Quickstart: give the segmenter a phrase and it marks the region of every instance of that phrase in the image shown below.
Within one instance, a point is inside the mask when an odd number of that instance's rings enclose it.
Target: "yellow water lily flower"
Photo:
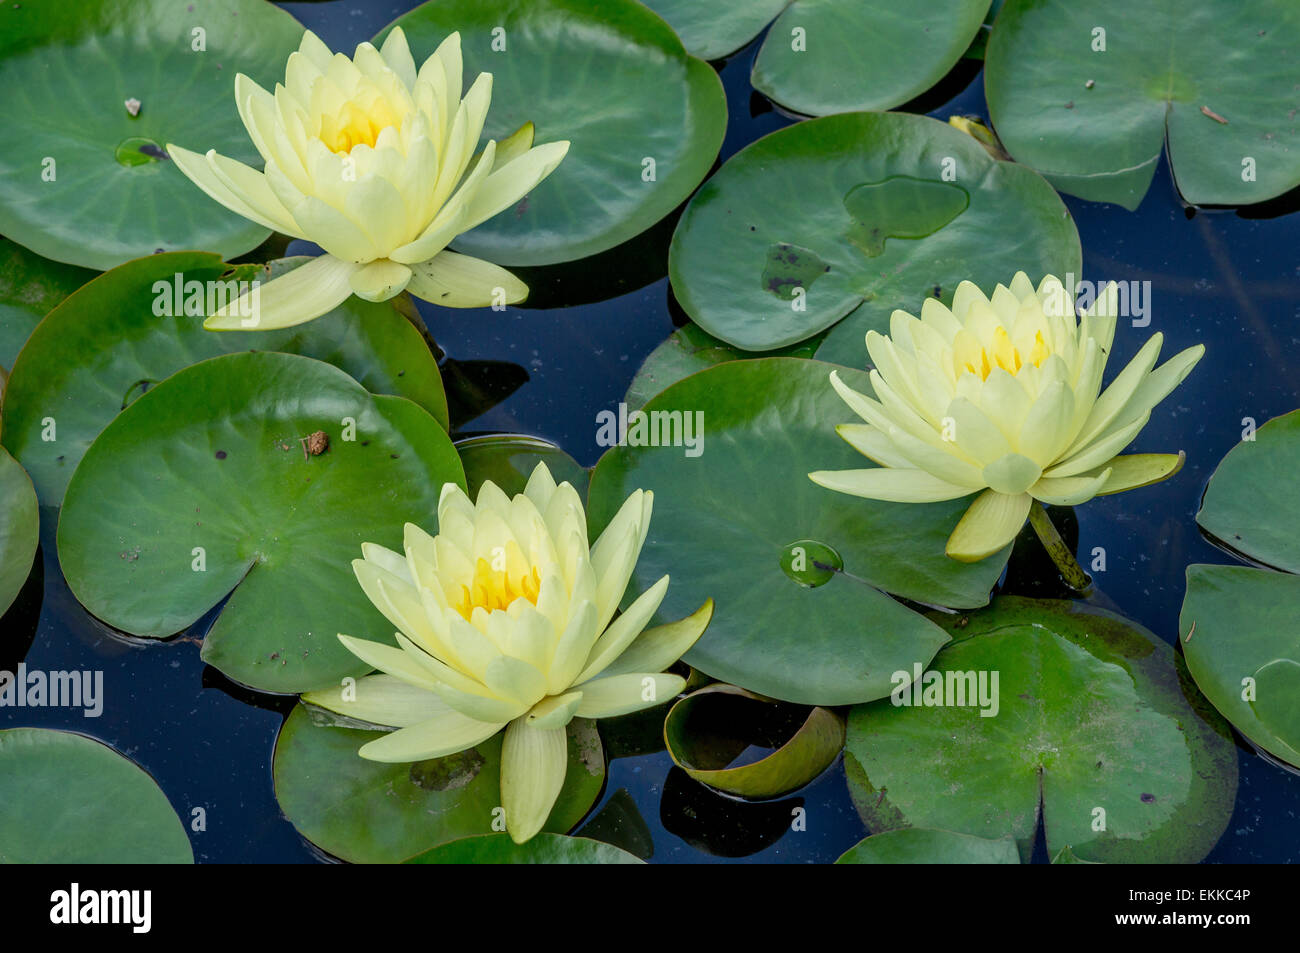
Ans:
[[[566,725],[575,717],[595,718],[622,715],[665,702],[684,689],[683,678],[663,672],[698,640],[712,616],[712,600],[681,621],[646,629],[668,589],[666,575],[614,617],[646,537],[652,510],[652,493],[635,490],[590,549],[583,503],[570,483],[556,484],[546,465],[538,463],[523,492],[511,499],[493,483],[485,481],[474,504],[456,484],[444,485],[438,508],[439,534],[433,537],[411,523],[405,526],[404,555],[370,543],[352,566],[366,595],[397,629],[397,648],[340,634],[339,638],[355,655],[381,672],[348,686],[305,694],[303,700],[356,719],[398,729],[362,746],[360,756],[380,762],[412,762],[449,755],[473,747],[505,728],[501,762],[501,794],[508,833],[520,844],[541,830],[564,783],[567,761]]]
[[[878,464],[878,468],[810,473],[813,482],[840,492],[883,501],[928,502],[955,499],[979,492],[947,541],[948,556],[973,562],[999,551],[1017,535],[1036,503],[1070,505],[1164,480],[1182,467],[1182,453],[1119,455],[1149,420],[1152,409],[1186,377],[1205,351],[1201,345],[1186,349],[1155,369],[1163,337],[1156,332],[1104,392],[1100,386],[1116,328],[1117,289],[1111,282],[1090,309],[1076,316],[1073,301],[1057,278],[1047,276],[1036,290],[1023,272],[987,297],[970,281],[958,285],[951,309],[927,297],[919,318],[900,310],[892,313],[889,336],[868,332],[865,345],[875,366],[870,375],[875,397],[854,391],[832,371],[830,383],[865,423],[840,425],[838,431],[852,446]]]
[[[212,198],[238,214],[275,231],[318,244],[326,254],[258,289],[259,299],[234,301],[208,318],[204,326],[214,329],[282,328],[318,318],[353,294],[370,301],[383,301],[406,290],[423,299],[450,307],[477,307],[524,300],[528,288],[504,268],[445,249],[457,236],[513,205],[553,171],[569,150],[567,140],[534,146],[531,122],[499,143],[492,139],[475,154],[491,98],[492,74],[480,73],[462,99],[462,60],[459,33],[450,34],[417,71],[402,28],[395,27],[379,49],[361,42],[352,58],[332,52],[309,30],[287,62],[285,82],[272,94],[241,73],[234,82],[238,112],[265,164],[263,173],[209,150],[204,156],[170,144],[166,149],[181,171]]]

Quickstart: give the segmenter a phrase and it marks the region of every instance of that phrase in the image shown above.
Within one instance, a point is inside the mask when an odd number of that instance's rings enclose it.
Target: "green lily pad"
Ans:
[[[0,863],[45,864],[192,864],[192,850],[182,821],[152,777],[135,763],[97,740],[71,732],[31,728],[0,730],[0,815]]]
[[[338,678],[368,671],[336,638],[337,633],[392,640],[393,626],[368,602],[349,566],[365,541],[400,550],[404,522],[432,523],[443,483],[463,484],[463,472],[449,438],[434,417],[403,397],[372,395],[338,368],[306,357],[274,353],[240,353],[209,359],[171,376],[136,399],[91,445],[68,486],[57,533],[60,562],[72,592],[89,611],[110,625],[137,636],[165,637],[184,629],[234,591],[204,639],[202,657],[229,677],[259,690],[294,693],[336,684]],[[310,456],[304,440],[320,430],[329,438],[324,452]]]
[[[1288,763],[1300,766],[1300,637],[1294,622],[1300,615],[1300,508],[1292,493],[1278,490],[1292,486],[1300,457],[1300,411],[1294,411],[1263,424],[1250,441],[1242,441],[1227,454],[1210,479],[1197,519],[1202,528],[1230,548],[1266,568],[1194,564],[1187,569],[1187,590],[1180,619],[1180,632],[1189,670],[1208,699],[1251,742]]]
[[[643,232],[677,207],[707,175],[721,147],[727,119],[722,83],[709,64],[688,54],[668,24],[634,0],[603,0],[598,9],[586,0],[535,0],[526,4],[501,0],[433,0],[398,18],[418,62],[428,56],[448,33],[460,31],[466,76],[488,71],[494,76],[492,101],[483,135],[499,141],[530,120],[535,124],[538,142],[569,140],[572,146],[559,168],[518,204],[456,239],[456,250],[506,265],[542,265],[578,259],[609,249]]]
[[[855,845],[837,859],[836,864],[1020,864],[1020,859],[1015,840],[1009,836],[996,839],[988,839],[950,831],[915,828],[903,828],[870,836]]]
[[[575,837],[542,832],[521,845],[515,844],[507,833],[483,834],[459,839],[434,848],[407,861],[413,864],[641,864],[642,860],[630,853],[612,845],[583,837]]]
[[[811,116],[860,110],[887,110],[911,100],[937,83],[960,59],[980,30],[991,0],[931,0],[923,4],[899,4],[893,0],[794,0],[774,22],[754,63],[751,79],[754,88],[788,109]]]
[[[992,32],[986,53],[985,90],[993,123],[1004,146],[1017,159],[1041,171],[1058,189],[1089,200],[1113,202],[1132,210],[1142,201],[1166,144],[1174,179],[1183,197],[1192,204],[1239,205],[1272,199],[1300,184],[1300,133],[1294,120],[1296,101],[1294,58],[1300,43],[1300,8],[1290,0],[1206,0],[1194,4],[1165,0],[1137,4],[1124,0],[1099,0],[1085,4],[1054,0],[1007,0]]]
[[[4,614],[18,595],[30,573],[39,540],[39,508],[32,482],[20,464],[0,447],[0,617]]]
[[[731,685],[715,684],[701,689],[675,702],[664,723],[664,738],[672,760],[697,781],[728,793],[750,798],[772,798],[797,790],[820,775],[836,758],[844,745],[845,729],[842,717],[825,708],[815,707],[808,711],[789,712],[788,707]],[[775,749],[761,759],[741,764],[732,763],[753,744]],[[792,714],[797,714],[797,730],[783,739],[782,735]],[[773,730],[775,738],[766,737],[765,727]]]
[[[329,715],[320,715],[321,723],[315,723],[312,710],[300,705],[294,709],[282,728],[275,749],[273,768],[276,797],[286,816],[304,837],[329,853],[348,861],[364,863],[391,863],[409,860],[450,841],[499,830],[501,733],[472,749],[444,758],[410,764],[386,764],[359,758],[356,750],[375,737],[375,732],[329,725]],[[569,724],[569,762],[564,784],[544,831],[562,834],[577,825],[598,797],[605,778],[604,759],[594,722],[578,718]]]
[[[94,272],[42,258],[6,238],[0,237],[0,368],[12,368],[15,359],[31,332],[48,312],[68,295],[95,276]]]
[[[654,490],[654,511],[645,545],[629,586],[628,600],[668,572],[673,580],[660,610],[663,619],[681,618],[711,596],[717,608],[709,630],[684,658],[687,663],[718,679],[783,701],[828,706],[872,700],[890,693],[892,672],[927,662],[948,639],[938,627],[880,590],[928,603],[964,607],[983,605],[1006,560],[1007,552],[972,565],[948,559],[943,546],[965,503],[890,504],[839,495],[813,484],[806,474],[817,469],[862,467],[862,458],[834,432],[845,411],[827,379],[833,365],[791,357],[726,362],[673,384],[643,408],[658,435],[675,411],[703,427],[698,456],[687,456],[688,446],[616,446],[596,465],[589,494],[589,522],[593,534],[607,523],[632,489]],[[843,569],[820,586],[803,571],[815,569],[821,545],[835,552]],[[865,373],[839,369],[851,387],[870,387]]]
[[[101,270],[161,250],[204,248],[230,258],[258,246],[270,231],[223,208],[198,189],[166,157],[164,146],[170,142],[198,149],[217,142],[231,159],[262,165],[239,117],[233,92],[236,73],[243,72],[269,89],[283,76],[284,64],[302,36],[302,27],[289,14],[259,0],[80,0],[74,3],[8,3],[0,7],[0,86],[7,90],[6,117],[11,128],[24,131],[10,136],[0,157],[0,232],[44,257]],[[138,115],[130,115],[128,100],[138,101]]]
[[[1083,860],[1077,857],[1070,846],[1066,845],[1059,850],[1057,854],[1051,858],[1051,864],[1093,864],[1097,862]]]
[[[1061,199],[1042,177],[1022,166],[993,159],[974,138],[936,119],[896,113],[852,113],[803,122],[766,136],[735,155],[695,195],[679,223],[669,253],[673,291],[685,310],[707,332],[746,351],[763,351],[795,344],[835,325],[816,356],[858,367],[865,362],[864,336],[868,329],[884,330],[893,309],[916,310],[923,297],[936,295],[949,302],[962,279],[990,288],[1022,269],[1031,275],[1080,273],[1081,255],[1077,232]]]
[[[539,462],[545,462],[555,481],[571,483],[582,498],[587,494],[588,472],[570,456],[556,445],[537,437],[514,434],[500,434],[468,438],[455,443],[461,459],[471,499],[477,498],[478,490],[489,479],[508,495],[513,496],[523,492],[529,477]]]
[[[751,356],[732,347],[706,332],[694,323],[689,323],[678,329],[648,355],[629,386],[624,401],[630,410],[642,408],[651,398],[672,384],[696,372],[726,361],[740,359]],[[790,347],[768,352],[769,356],[813,357],[821,339],[815,338]]]
[[[789,4],[790,0],[687,0],[644,0],[645,5],[656,11],[673,27],[689,52],[706,60],[718,59],[736,51],[750,42]]]
[[[1170,646],[1139,626],[1103,610],[1068,602],[1002,597],[984,611],[942,622],[955,639],[940,653],[923,680],[901,690],[897,700],[913,703],[913,688],[922,704],[895,704],[894,698],[854,708],[849,715],[846,768],[855,805],[869,828],[878,831],[910,826],[945,829],[987,838],[1014,836],[1023,861],[1029,862],[1041,816],[1049,856],[1068,844],[1079,858],[1100,862],[1187,863],[1202,860],[1221,836],[1231,816],[1237,784],[1236,751],[1225,723],[1198,695]],[[972,678],[984,678],[983,696],[972,705]]]
[[[274,331],[211,332],[201,327],[208,291],[230,281],[268,280],[310,259],[294,258],[273,262],[268,271],[257,265],[228,266],[217,255],[178,251],[131,261],[98,277],[55,308],[37,328],[14,367],[4,399],[3,444],[29,469],[43,505],[59,505],[74,469],[95,437],[142,392],[184,367],[217,355],[253,349],[300,353],[339,366],[372,392],[401,395],[415,401],[447,426],[447,405],[436,362],[417,328],[390,302],[375,304],[353,297],[309,325]],[[181,275],[181,293],[176,292],[176,275]]]

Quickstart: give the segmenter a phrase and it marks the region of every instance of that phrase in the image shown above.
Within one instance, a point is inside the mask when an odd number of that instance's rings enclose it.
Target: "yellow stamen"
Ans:
[[[1025,363],[1020,351],[1011,342],[1010,337],[1004,328],[999,327],[994,330],[993,340],[989,348],[973,345],[979,348],[977,361],[970,348],[959,348],[958,367],[986,380],[994,367],[999,367],[1011,374],[1016,375]],[[1040,331],[1036,333],[1033,346],[1029,355],[1028,363],[1040,368],[1051,352]]]
[[[540,573],[538,567],[533,567],[530,572],[512,580],[505,571],[495,570],[487,560],[481,557],[476,562],[474,576],[469,586],[461,585],[461,597],[451,605],[466,621],[470,619],[475,608],[482,608],[488,611],[505,610],[518,599],[523,598],[535,605],[540,592]]]

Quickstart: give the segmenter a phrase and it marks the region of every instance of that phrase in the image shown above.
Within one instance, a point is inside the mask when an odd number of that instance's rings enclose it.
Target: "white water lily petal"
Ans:
[[[523,718],[529,726],[539,729],[563,728],[572,720],[583,698],[583,691],[574,691],[558,696],[549,696],[536,704]]]
[[[576,711],[578,717],[598,718],[624,715],[670,701],[685,688],[685,680],[679,676],[665,673],[639,673],[628,673],[597,679],[582,686],[583,697]]]
[[[385,259],[380,259],[361,267],[350,275],[350,284],[354,293],[365,300],[377,302],[387,300],[402,292],[410,280],[412,272],[407,266]]]
[[[700,638],[711,620],[714,608],[713,600],[709,599],[694,613],[678,621],[644,630],[616,659],[595,676],[596,680],[632,672],[660,672],[682,657]]]
[[[430,260],[411,264],[413,274],[407,289],[414,295],[432,303],[448,307],[471,308],[488,307],[494,304],[513,304],[521,302],[527,297],[528,289],[526,285],[505,269],[486,261],[450,251],[442,251]]]
[[[376,762],[399,763],[419,761],[442,757],[472,748],[496,734],[504,725],[479,722],[452,709],[448,709],[433,718],[413,726],[402,728],[363,745],[357,753],[362,757]]]
[[[449,707],[436,694],[391,675],[379,674],[358,678],[353,685],[335,687],[304,693],[301,697],[302,701],[342,715],[375,725],[396,728],[402,728],[428,721],[449,711]]]
[[[990,489],[976,497],[950,536],[945,549],[949,556],[962,562],[974,562],[985,558],[1000,550],[1011,542],[1023,526],[1033,500],[1027,493],[1013,495],[1002,494]]]
[[[431,691],[438,685],[438,681],[431,672],[403,650],[386,645],[339,634],[339,640],[351,653],[372,667],[408,683]]]
[[[960,498],[973,492],[972,488],[949,483],[924,471],[881,467],[883,468],[837,471],[815,471],[808,475],[814,483],[835,491],[861,497],[892,502],[934,502]]]
[[[620,655],[640,634],[657,611],[668,589],[669,576],[665,575],[644,592],[616,618],[595,643],[589,655],[586,665],[577,677],[576,682],[581,683],[598,675]]]
[[[1111,469],[1106,469],[1093,476],[1081,476],[1041,479],[1027,490],[1033,498],[1050,505],[1071,506],[1081,504],[1100,494],[1111,474]]]
[[[529,725],[521,718],[507,725],[501,759],[501,791],[507,829],[515,843],[524,843],[542,829],[561,790],[567,768],[567,736],[564,728],[543,729]]]
[[[336,308],[351,294],[350,277],[358,266],[324,255],[268,282],[261,283],[249,292],[207,317],[203,326],[210,330],[262,330],[284,328],[307,322]]]

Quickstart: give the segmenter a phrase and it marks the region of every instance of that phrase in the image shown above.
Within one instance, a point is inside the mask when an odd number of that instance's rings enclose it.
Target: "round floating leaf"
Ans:
[[[406,862],[414,864],[639,864],[644,862],[634,855],[609,844],[583,837],[574,837],[542,832],[521,845],[516,845],[507,833],[483,834],[459,839],[434,848]]]
[[[998,839],[987,839],[950,831],[915,828],[903,828],[867,837],[838,858],[836,864],[1020,864],[1020,859],[1015,840],[1009,836]]]
[[[13,368],[15,359],[31,332],[48,312],[68,295],[95,276],[94,272],[42,258],[0,236],[0,368]]]
[[[231,257],[257,246],[270,232],[220,206],[190,182],[167,157],[163,147],[170,142],[203,152],[214,147],[240,162],[262,164],[237,113],[234,79],[242,71],[268,89],[283,78],[284,64],[302,36],[302,28],[290,15],[261,0],[82,0],[76,3],[13,3],[0,6],[0,87],[5,88],[8,126],[25,132],[9,136],[0,158],[0,232],[45,257],[101,270],[162,249],[204,248]],[[126,103],[138,102],[135,116]]]
[[[372,392],[396,394],[417,402],[446,425],[447,406],[436,362],[417,328],[391,303],[370,303],[354,297],[311,324],[277,331],[211,332],[201,326],[208,303],[239,289],[230,282],[268,280],[310,259],[284,259],[269,266],[228,266],[216,254],[178,251],[131,261],[98,277],[53,310],[37,328],[13,369],[4,401],[3,444],[29,469],[43,505],[59,505],[70,477],[89,445],[111,420],[145,390],[184,367],[210,357],[251,349],[300,353],[341,367]]]
[[[753,87],[785,107],[800,113],[818,115],[868,109],[887,110],[911,100],[934,85],[957,63],[980,29],[991,0],[931,0],[923,4],[899,4],[891,0],[794,0],[774,22],[756,59],[751,76]]]
[[[943,623],[955,639],[936,658],[932,670],[890,699],[854,708],[849,716],[846,764],[851,794],[869,829],[879,831],[911,826],[946,829],[983,837],[1014,836],[1026,863],[1031,855],[1041,813],[1049,856],[1068,845],[1081,859],[1108,862],[1181,863],[1202,860],[1223,833],[1232,811],[1237,783],[1236,751],[1225,724],[1198,695],[1169,646],[1136,624],[1099,609],[1068,602],[1003,597],[985,611]]]
[[[1126,0],[1099,0],[1085,4],[1054,0],[1006,0],[986,48],[985,90],[993,122],[1004,146],[1016,159],[1042,171],[1060,190],[1091,200],[1113,202],[1134,210],[1147,191],[1166,142],[1174,179],[1185,200],[1194,204],[1247,204],[1269,199],[1300,185],[1300,138],[1295,121],[1295,51],[1300,45],[1300,7],[1291,0],[1206,0],[1194,4],[1165,0],[1136,4]]]
[[[465,471],[470,497],[475,499],[483,482],[490,480],[510,496],[522,493],[529,477],[538,463],[544,462],[557,483],[566,481],[572,484],[582,498],[586,496],[588,481],[587,471],[558,446],[542,439],[526,435],[504,434],[468,438],[455,444]]]
[[[641,233],[677,207],[708,173],[720,149],[726,124],[726,103],[719,77],[705,61],[689,56],[668,24],[634,0],[606,0],[596,7],[587,0],[535,0],[526,4],[501,0],[432,0],[399,18],[418,62],[432,53],[443,37],[456,30],[461,34],[467,78],[484,71],[493,74],[493,94],[483,136],[500,141],[528,121],[535,123],[537,142],[569,140],[572,146],[559,168],[519,203],[455,240],[456,250],[506,265],[538,265],[569,261],[609,249]]]
[[[645,4],[658,13],[674,28],[689,52],[706,60],[721,58],[743,47],[761,32],[764,27],[786,7],[790,0],[665,0],[644,0]]]
[[[184,826],[166,797],[150,775],[132,761],[94,739],[70,732],[30,728],[0,730],[0,848],[0,863],[57,864],[193,863],[193,854]]]
[[[641,408],[654,396],[672,384],[696,372],[726,361],[740,359],[749,356],[706,332],[694,323],[689,323],[678,329],[648,355],[629,386],[624,400],[630,410]],[[821,339],[815,338],[790,347],[770,352],[769,356],[813,357]]]
[[[1081,256],[1076,228],[1059,196],[1039,175],[1022,166],[993,159],[975,139],[936,119],[893,113],[852,113],[803,122],[766,136],[735,155],[695,195],[679,223],[669,252],[672,289],[685,310],[704,330],[741,349],[755,351],[790,346],[839,322],[818,351],[818,357],[860,367],[865,361],[864,335],[869,328],[884,329],[895,308],[917,311],[924,296],[937,295],[949,303],[960,280],[970,279],[985,288],[1008,280],[1020,269],[1032,275],[1079,273]]]
[[[752,798],[772,798],[791,792],[817,778],[835,759],[844,745],[844,720],[828,709],[815,707],[805,713],[731,685],[714,684],[676,701],[663,724],[666,747],[674,762],[697,781],[732,794]],[[775,750],[758,760],[733,764],[752,745]]]
[[[39,511],[38,502],[31,480],[18,462],[0,447],[0,616],[3,616],[20,592],[30,573],[39,541]]]
[[[711,596],[717,604],[711,626],[684,660],[713,677],[788,702],[828,706],[866,701],[889,694],[891,672],[927,662],[947,639],[938,626],[884,594],[881,589],[923,602],[965,607],[982,605],[1005,564],[1007,552],[972,565],[947,558],[944,543],[966,504],[962,501],[932,504],[881,503],[833,493],[808,480],[810,470],[863,467],[865,461],[834,432],[847,413],[827,380],[832,365],[789,357],[726,362],[674,384],[647,404],[639,426],[630,415],[626,444],[607,451],[593,473],[588,508],[593,537],[636,487],[655,491],[654,511],[646,542],[629,587],[629,599],[668,572],[673,579],[659,613],[665,619],[683,618]],[[826,555],[823,547],[833,550],[843,568],[820,586],[808,575]],[[696,447],[672,444],[674,419],[683,438],[689,421]],[[870,387],[865,373],[839,369],[851,387]],[[658,446],[634,445],[652,434]]]
[[[260,690],[293,693],[336,684],[338,678],[368,670],[335,638],[338,633],[391,640],[393,628],[366,599],[350,568],[365,541],[400,550],[405,521],[433,528],[440,489],[446,481],[463,485],[463,473],[450,440],[437,421],[414,403],[399,397],[371,395],[342,371],[306,357],[274,353],[241,353],[209,359],[179,372],[137,398],[92,444],[69,484],[58,528],[58,555],[71,591],[89,611],[112,626],[142,637],[166,637],[188,626],[234,590],[203,642],[202,657],[229,677]],[[308,438],[320,431],[328,437],[322,453],[310,453]]]
[[[1296,622],[1300,617],[1300,576],[1246,567],[1196,564],[1187,568],[1187,590],[1180,618],[1180,630],[1188,668],[1203,694],[1240,732],[1257,745],[1288,763],[1300,765],[1300,643]]]
[[[447,842],[500,829],[500,778],[501,732],[472,749],[443,758],[411,764],[387,764],[362,759],[356,751],[377,735],[372,731],[331,726],[328,715],[320,715],[321,723],[315,723],[312,711],[301,705],[295,708],[282,728],[276,744],[273,767],[276,796],[286,816],[306,839],[333,855],[353,862],[390,863],[408,860]],[[605,776],[604,757],[593,722],[577,718],[569,724],[569,762],[563,787],[544,830],[561,834],[577,825],[599,795]]]

